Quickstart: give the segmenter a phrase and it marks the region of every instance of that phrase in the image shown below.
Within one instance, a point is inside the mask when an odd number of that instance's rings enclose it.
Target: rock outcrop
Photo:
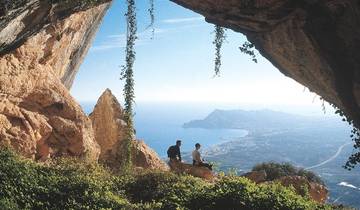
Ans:
[[[147,145],[146,145],[144,141],[140,140],[136,140],[134,145],[134,149],[132,158],[133,162],[136,167],[140,167],[146,169],[154,169],[159,170],[166,171],[170,170],[166,163],[162,160],[160,158],[156,152]]]
[[[284,176],[274,181],[278,182],[287,187],[292,186],[298,194],[303,195],[305,195],[306,191],[305,189],[304,191],[304,187],[306,187],[310,197],[314,200],[320,203],[325,203],[328,197],[328,191],[326,187],[322,185],[313,182],[309,182],[306,178],[299,176]]]
[[[126,132],[127,126],[124,120],[124,112],[116,98],[108,88],[100,97],[93,111],[89,116],[92,122],[96,140],[100,146],[101,150],[99,160],[102,163],[113,169],[118,169],[124,158],[126,149],[124,143],[126,136]],[[142,141],[134,140],[133,143],[132,160],[135,167],[140,167],[146,169],[153,169],[168,170],[167,165],[161,160],[157,154]]]
[[[109,89],[106,89],[104,93],[99,98],[95,107],[93,111],[89,116],[92,121],[93,128],[96,140],[100,146],[101,150],[99,158],[100,162],[108,161],[112,158],[115,158],[117,150],[117,143],[123,140],[126,136],[125,131],[127,126],[125,121],[123,119],[123,110],[117,100],[113,95]]]
[[[205,16],[207,21],[245,34],[258,50],[265,57],[285,75],[292,78],[318,94],[327,101],[334,104],[342,110],[360,127],[360,21],[360,5],[358,0],[331,0],[325,1],[317,0],[212,0],[170,0]]]
[[[8,6],[1,5],[0,22],[0,144],[10,145],[23,155],[29,158],[44,160],[50,157],[61,156],[73,156],[86,158],[92,160],[97,160],[100,150],[94,139],[91,122],[74,99],[70,95],[68,89],[71,85],[78,67],[87,51],[98,26],[110,3],[101,4],[97,6],[93,4],[90,6],[81,1],[44,1],[30,0],[28,1],[4,1]]]
[[[264,184],[268,183],[277,182],[286,187],[292,186],[295,190],[296,193],[302,196],[305,196],[308,191],[310,198],[317,202],[321,203],[325,203],[328,197],[328,189],[323,185],[313,182],[307,181],[309,180],[305,177],[299,176],[284,176],[279,178],[272,181],[268,181],[266,172],[264,171],[253,171],[240,175],[244,177],[245,177],[254,182],[258,184],[264,183]]]
[[[188,174],[197,177],[207,180],[211,181],[214,180],[215,176],[214,176],[213,172],[206,167],[193,166],[192,164],[187,164],[182,162],[176,161],[169,161],[169,165],[172,172],[179,174]]]

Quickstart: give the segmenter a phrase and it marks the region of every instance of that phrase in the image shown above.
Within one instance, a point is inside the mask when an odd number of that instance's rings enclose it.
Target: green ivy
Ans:
[[[131,167],[132,163],[131,158],[131,153],[133,145],[133,141],[135,137],[133,117],[134,113],[133,107],[135,95],[134,92],[134,65],[136,52],[135,51],[135,42],[137,38],[137,32],[136,11],[135,0],[127,0],[127,13],[125,14],[127,22],[127,37],[125,53],[126,55],[125,61],[126,65],[122,66],[121,77],[122,80],[125,80],[125,84],[123,90],[125,101],[124,108],[125,106],[125,120],[127,124],[127,129],[125,141],[126,147],[126,156],[123,161],[123,169],[127,170]]]
[[[216,25],[215,26],[214,32],[215,34],[215,38],[213,42],[213,43],[215,46],[215,76],[217,76],[220,74],[221,60],[221,50],[223,43],[224,42],[226,38],[226,34],[225,33],[226,29],[220,26]]]
[[[243,44],[243,45],[239,47],[239,48],[241,52],[250,56],[251,56],[253,62],[257,63],[257,60],[256,55],[254,49],[254,44],[247,41]]]

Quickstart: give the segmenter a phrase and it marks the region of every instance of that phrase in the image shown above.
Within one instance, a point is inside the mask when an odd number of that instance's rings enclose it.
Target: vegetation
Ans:
[[[252,59],[253,62],[257,63],[257,61],[254,49],[255,48],[254,44],[247,41],[243,44],[243,45],[239,47],[240,51],[245,54],[249,55]]]
[[[123,161],[122,168],[126,170],[131,167],[131,155],[133,139],[135,138],[134,136],[133,107],[135,95],[134,92],[134,72],[133,68],[135,60],[136,53],[134,48],[135,46],[135,42],[137,38],[136,34],[137,32],[136,11],[135,0],[127,0],[127,13],[125,14],[127,22],[127,37],[125,53],[126,53],[126,60],[125,58],[126,65],[122,66],[121,79],[125,81],[125,85],[123,90],[125,101],[124,108],[125,106],[125,120],[127,124],[127,131],[125,140],[126,146],[126,157]]]
[[[333,104],[329,102],[329,103],[335,110],[335,114],[338,114],[341,118],[342,116],[342,121],[347,122],[352,128],[351,132],[350,137],[354,143],[354,150],[358,150],[357,152],[353,152],[353,155],[352,153],[343,167],[344,168],[350,171],[351,170],[358,164],[360,163],[360,128],[359,130],[360,125],[356,125],[352,119],[343,111],[334,104]],[[325,110],[325,107],[323,103],[323,110]],[[322,101],[325,101],[323,100],[325,99],[321,98]]]
[[[134,174],[120,175],[112,174],[102,167],[96,164],[85,163],[75,159],[60,159],[48,164],[38,164],[22,159],[8,149],[1,149],[0,154],[0,209],[123,209],[244,209],[332,209],[327,205],[320,205],[304,197],[297,195],[292,188],[286,188],[277,184],[257,185],[242,177],[233,176],[221,177],[213,184],[194,177],[185,175],[178,175],[168,172],[156,172],[152,171]]]
[[[215,38],[213,42],[213,43],[215,46],[215,76],[218,76],[220,72],[221,62],[221,50],[223,43],[225,40],[226,39],[225,30],[223,27],[216,25],[215,26],[214,34],[215,32]]]
[[[343,121],[347,121],[350,126],[352,126],[350,137],[354,143],[354,150],[358,150],[358,152],[352,153],[343,167],[348,170],[354,169],[356,165],[360,163],[360,129],[354,123],[354,121],[349,118],[343,111],[339,109],[334,105],[332,106],[336,109],[335,113],[341,115],[339,116],[343,117]]]
[[[253,167],[252,171],[265,171],[267,175],[267,181],[272,181],[281,177],[286,176],[301,176],[306,178],[310,182],[315,182],[324,185],[324,183],[319,176],[318,176],[314,173],[301,168],[297,168],[292,165],[289,163],[281,163],[283,164],[272,162],[268,162],[266,163],[262,163],[257,165]]]
[[[152,28],[151,33],[152,31],[152,35],[151,39],[155,38],[154,37],[155,30],[154,26],[155,20],[155,7],[154,0],[149,0],[149,2],[150,6],[148,10],[150,17],[150,23],[148,27],[146,28]]]

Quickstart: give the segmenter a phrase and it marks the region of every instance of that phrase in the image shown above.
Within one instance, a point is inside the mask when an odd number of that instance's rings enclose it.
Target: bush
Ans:
[[[186,205],[192,198],[196,192],[201,191],[205,188],[210,184],[200,179],[191,176],[179,175],[169,172],[147,172],[139,175],[125,185],[126,193],[130,199],[132,201],[136,203],[141,202],[149,202],[154,201],[159,202],[163,204],[162,209],[173,209],[180,208]]]
[[[20,210],[18,206],[13,200],[7,198],[4,198],[0,199],[0,209],[3,210]]]
[[[286,188],[277,184],[257,185],[242,177],[232,176],[225,176],[212,183],[187,175],[178,175],[168,172],[149,171],[138,174],[115,175],[97,164],[90,164],[74,159],[59,159],[47,165],[43,165],[22,159],[6,148],[0,151],[0,209],[87,209],[202,209],[206,210],[221,209],[331,209],[330,206],[317,204],[305,197],[298,196],[291,188]]]
[[[318,176],[314,173],[310,171],[306,171],[305,169],[295,167],[289,163],[281,163],[283,164],[272,162],[268,162],[266,163],[262,163],[257,165],[253,167],[252,171],[260,171],[264,170],[265,171],[267,175],[267,180],[265,181],[272,181],[281,177],[286,176],[301,176],[307,178],[308,181],[313,182],[315,182],[324,185],[324,183],[319,176]]]
[[[101,166],[94,164],[86,164],[74,159],[61,159],[57,161],[49,166],[43,166],[20,158],[8,149],[1,149],[0,154],[0,191],[1,205],[6,205],[3,203],[15,204],[21,209],[117,209],[135,209],[137,206],[130,204],[123,194],[112,191],[112,178]]]
[[[260,209],[305,209],[313,210],[318,209],[330,209],[330,207],[317,204],[317,203],[308,199],[298,195],[290,188],[286,188],[278,184],[264,184],[258,185],[243,177],[230,176],[232,177],[224,177],[219,181],[215,183],[212,187],[208,188],[204,191],[194,195],[188,206],[189,208],[209,210],[222,209]]]

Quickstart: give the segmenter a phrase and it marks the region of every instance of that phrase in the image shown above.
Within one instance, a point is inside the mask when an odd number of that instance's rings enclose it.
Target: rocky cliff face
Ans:
[[[50,67],[54,74],[61,79],[62,83],[68,88],[70,88],[80,65],[89,48],[102,19],[110,4],[108,3],[102,4],[83,11],[78,12],[79,10],[86,9],[90,5],[81,5],[79,0],[72,1],[67,4],[63,3],[51,4],[50,1],[42,1],[30,0],[16,3],[20,6],[15,6],[2,13],[7,15],[0,16],[0,54],[2,61],[5,57],[8,60],[13,59],[21,62],[18,64],[23,64],[22,69],[28,69],[27,63],[33,63],[38,62],[40,67]],[[24,54],[17,53],[19,45]],[[4,10],[5,6],[0,8]]]
[[[100,146],[101,150],[99,160],[102,163],[114,169],[118,169],[124,158],[126,148],[124,148],[124,142],[126,135],[127,124],[124,120],[124,115],[123,110],[116,98],[108,88],[100,97],[93,111],[89,116],[92,121],[96,141]],[[149,169],[169,170],[167,166],[159,157],[155,151],[150,148],[142,141],[134,140],[133,144],[132,159],[134,166]]]
[[[250,41],[255,44],[260,53],[270,61],[285,75],[292,78],[318,94],[341,109],[360,126],[360,54],[359,50],[360,44],[360,4],[358,0],[296,0],[199,0],[170,0],[205,16],[208,22],[217,24],[245,34]]]
[[[101,20],[110,4],[108,3],[98,5],[84,1],[45,1],[30,0],[26,1],[2,1],[0,17],[0,144],[10,145],[26,157],[43,160],[53,156],[74,156],[97,160],[100,150],[94,138],[91,122],[74,99],[70,95],[68,89],[71,85],[77,70],[90,45],[92,39]]]

